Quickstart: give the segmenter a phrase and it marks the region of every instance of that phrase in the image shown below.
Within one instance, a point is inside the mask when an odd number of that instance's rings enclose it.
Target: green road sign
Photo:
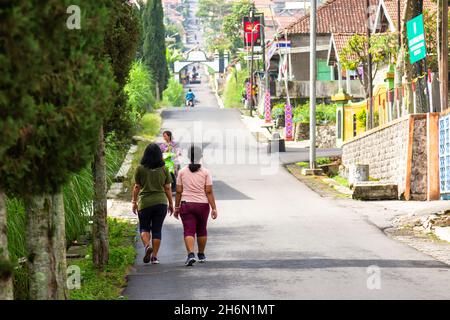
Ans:
[[[420,15],[407,22],[407,34],[410,59],[411,64],[415,63],[425,58],[426,58],[426,44],[425,39],[424,26],[423,15]]]

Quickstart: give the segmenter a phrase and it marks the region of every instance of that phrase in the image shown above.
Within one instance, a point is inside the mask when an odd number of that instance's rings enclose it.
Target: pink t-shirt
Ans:
[[[207,169],[202,166],[198,171],[194,173],[190,171],[188,166],[180,170],[178,174],[177,181],[177,185],[183,185],[182,201],[198,203],[208,203],[208,201],[205,190],[205,185],[212,185],[212,178],[210,173]]]

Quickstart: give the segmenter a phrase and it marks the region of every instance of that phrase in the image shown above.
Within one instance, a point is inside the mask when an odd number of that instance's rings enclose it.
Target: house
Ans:
[[[357,0],[329,0],[317,8],[317,60],[318,98],[330,98],[334,93],[338,91],[338,85],[339,73],[336,66],[329,66],[328,63],[330,44],[333,34],[348,34],[365,33],[367,27],[366,20],[367,10],[365,1]],[[286,38],[291,41],[291,56],[292,96],[301,98],[309,96],[309,83],[310,63],[309,59],[310,53],[310,15],[306,14],[288,26],[285,31]],[[349,85],[354,95],[361,98],[365,96],[358,80],[351,80]],[[370,0],[372,5],[376,5],[379,0]]]
[[[405,89],[403,86],[399,88],[394,85],[394,66],[387,64],[377,67],[378,71],[373,82],[374,87],[373,92],[373,103],[375,119],[375,125],[384,125],[396,119],[409,113],[414,113],[414,110],[406,110],[403,100],[405,97]],[[354,100],[349,102],[344,99],[343,104],[338,109],[338,125],[339,123],[338,146],[365,131],[365,127],[358,126],[356,118],[365,110],[368,114],[368,105],[367,101],[358,102]],[[396,33],[398,26],[398,8],[399,2],[396,0],[379,0],[372,23],[372,34],[387,33]],[[328,64],[337,68],[340,73],[340,88],[351,96],[353,93],[346,83],[349,81],[344,81],[356,75],[344,70],[340,70],[339,56],[352,34],[333,34],[330,43],[330,49],[328,59]],[[439,110],[439,89],[437,80],[433,82],[429,81],[428,84],[432,98],[434,111]],[[435,3],[430,0],[424,0],[424,11],[435,12],[437,8]],[[400,0],[400,17],[403,18],[406,2],[406,0]],[[429,80],[434,78],[430,75]]]

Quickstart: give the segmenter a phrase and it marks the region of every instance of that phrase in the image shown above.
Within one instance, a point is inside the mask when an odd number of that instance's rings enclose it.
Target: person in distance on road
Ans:
[[[187,93],[186,94],[185,98],[186,100],[187,106],[191,106],[193,107],[194,105],[195,95],[192,91],[192,89],[189,89]]]

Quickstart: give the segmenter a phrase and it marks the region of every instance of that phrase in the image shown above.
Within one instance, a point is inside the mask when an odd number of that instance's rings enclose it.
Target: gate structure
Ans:
[[[199,63],[204,65],[212,69],[216,74],[224,72],[228,65],[228,53],[225,53],[221,58],[218,52],[214,54],[214,59],[212,60],[207,57],[204,51],[200,50],[192,50],[187,52],[186,56],[186,60],[180,61],[176,61],[174,64],[174,69],[175,77],[179,77],[181,71],[190,65],[195,63]]]

